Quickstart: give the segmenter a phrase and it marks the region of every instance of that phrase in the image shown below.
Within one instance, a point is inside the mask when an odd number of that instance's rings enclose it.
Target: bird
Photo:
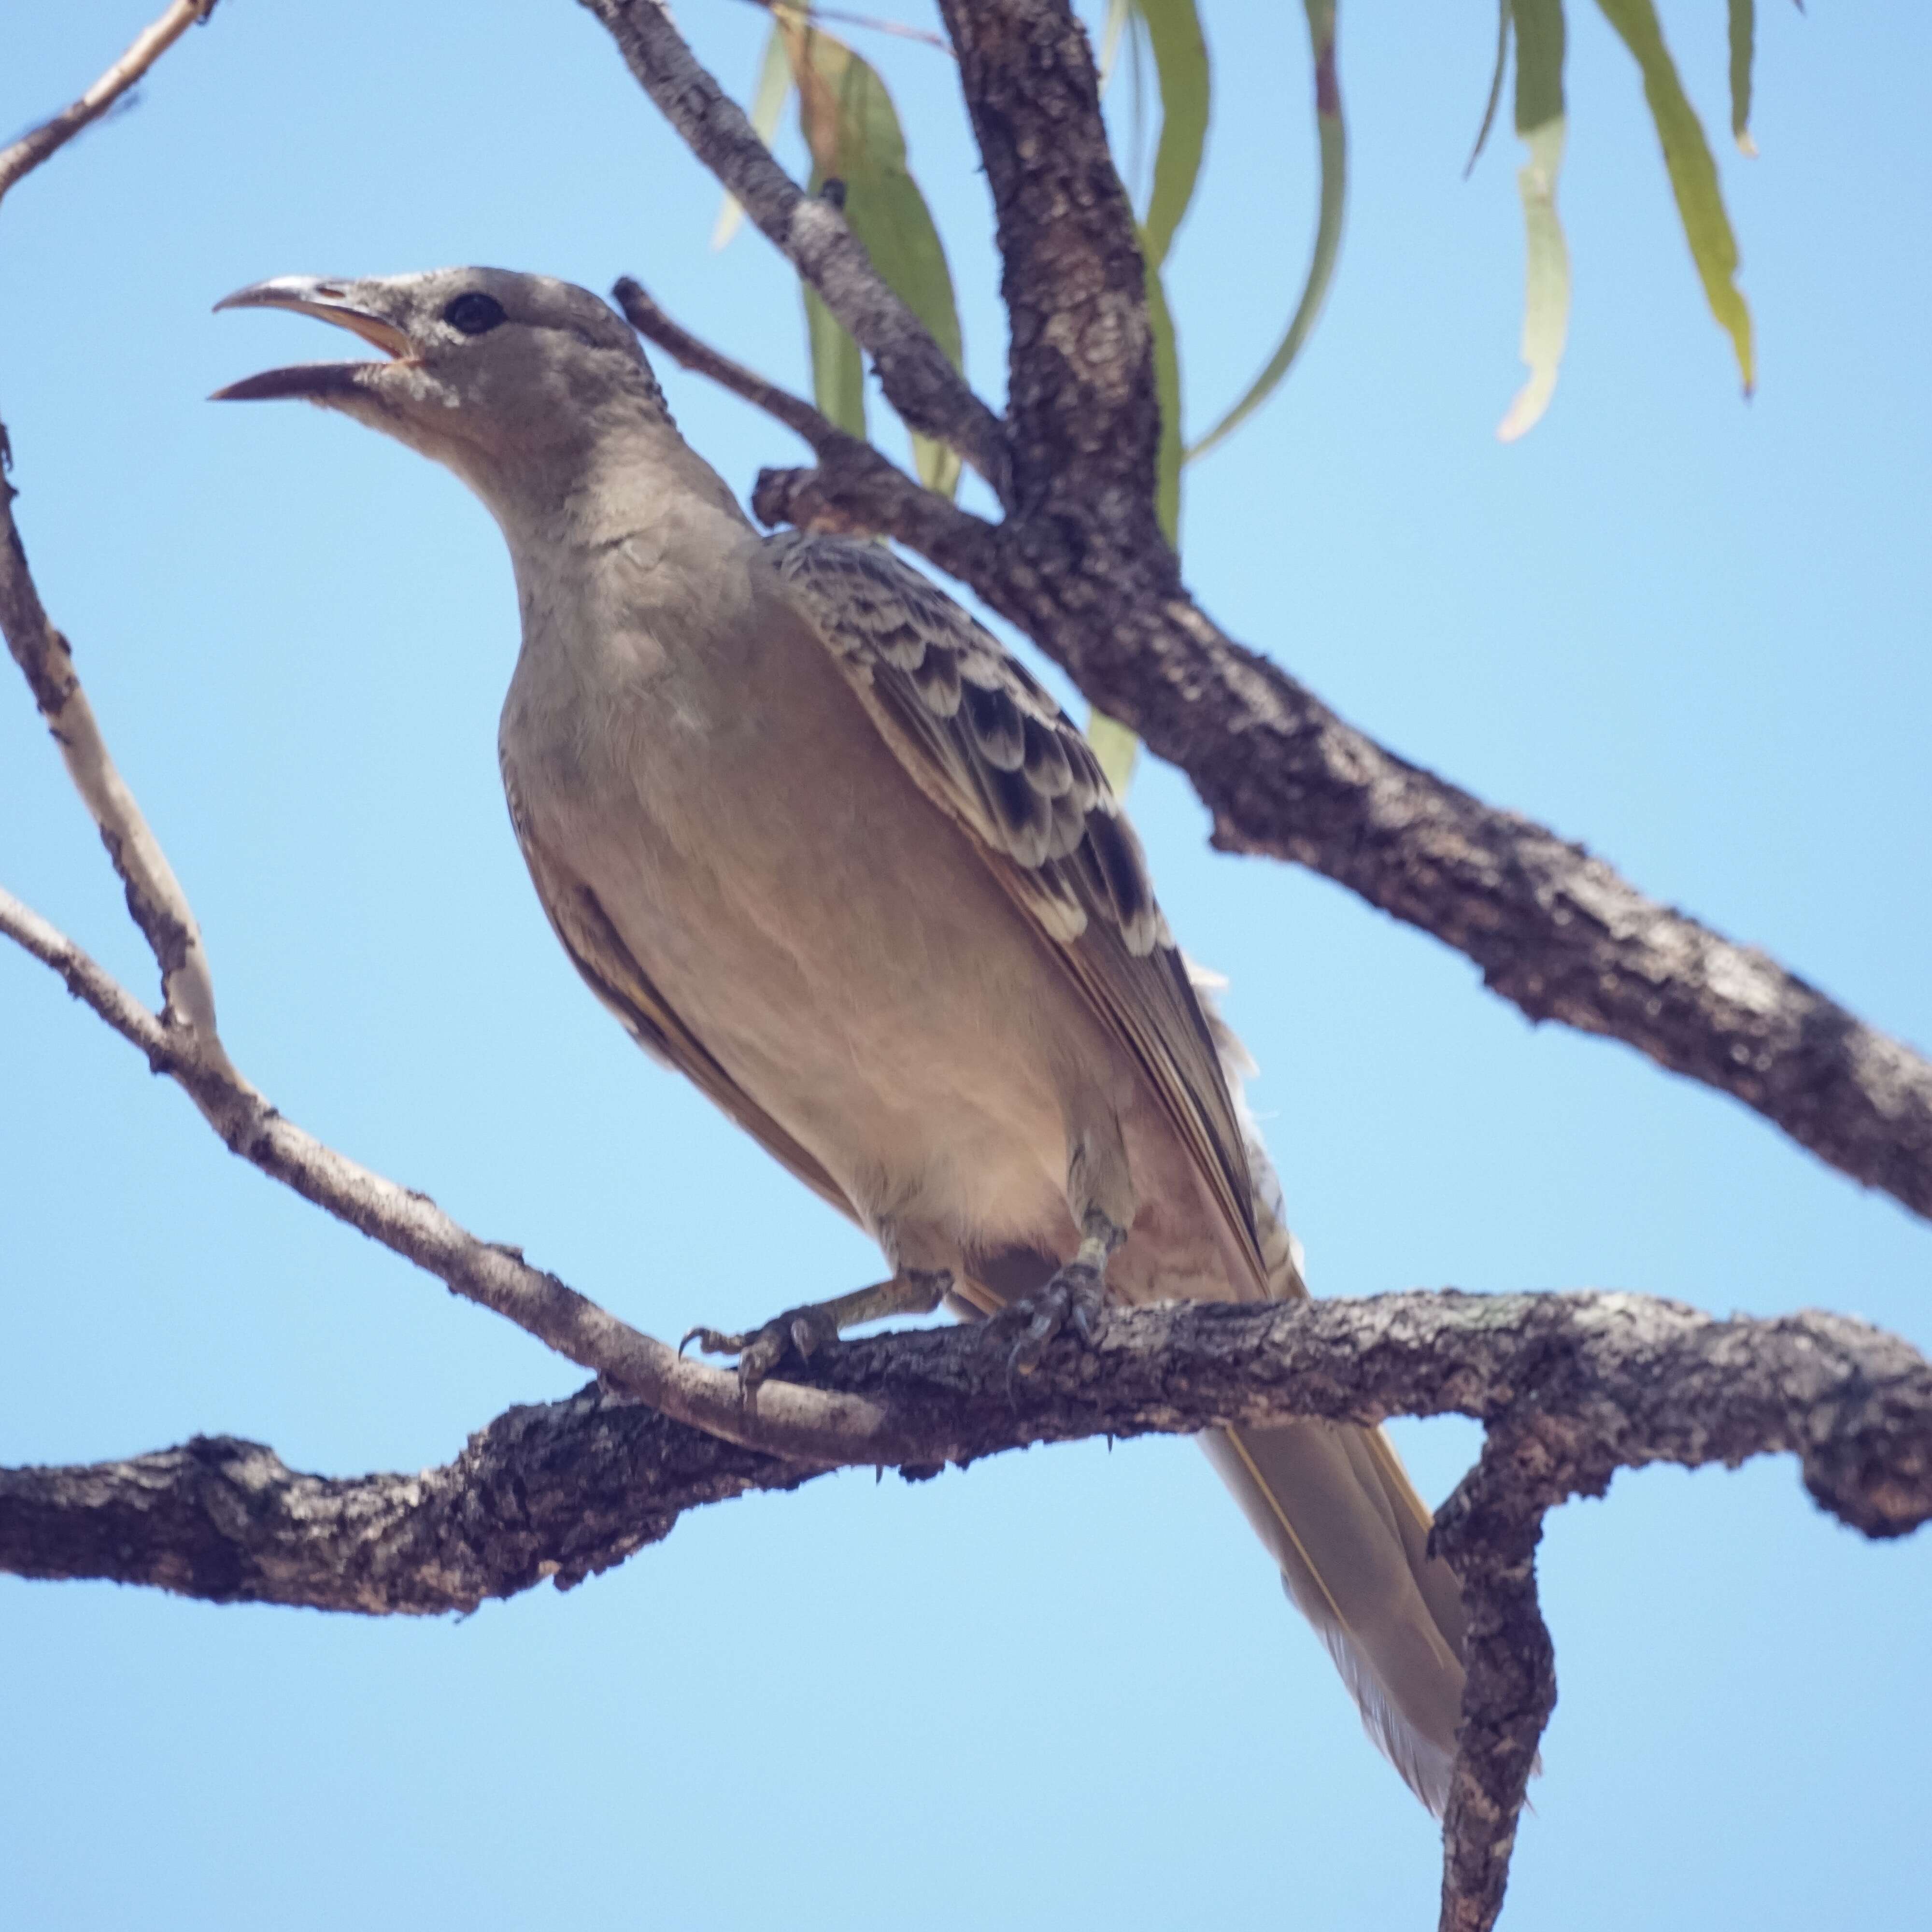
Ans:
[[[1017,1324],[1012,1365],[1024,1375],[1067,1323],[1085,1328],[1102,1301],[1297,1300],[1307,1293],[1279,1184],[1244,1094],[1252,1065],[1162,915],[1140,843],[1085,737],[1010,650],[928,578],[878,542],[754,526],[724,480],[681,437],[636,333],[596,294],[540,274],[466,267],[361,279],[279,276],[228,296],[218,308],[292,310],[360,336],[380,357],[278,368],[218,390],[216,400],[304,399],[380,431],[454,471],[495,517],[513,562],[522,640],[500,719],[499,761],[514,835],[555,934],[590,989],[651,1056],[685,1076],[800,1180],[872,1236],[890,1276],[736,1334],[699,1328],[686,1340],[736,1358],[747,1390],[865,1320],[937,1309]],[[1368,1733],[1432,1812],[1446,1805],[1464,1682],[1466,1612],[1454,1574],[1429,1547],[1431,1516],[1381,1430],[1311,1421],[1208,1431],[1200,1439],[1353,1693]]]

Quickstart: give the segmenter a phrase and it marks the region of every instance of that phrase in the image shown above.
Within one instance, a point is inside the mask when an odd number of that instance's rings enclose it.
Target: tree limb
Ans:
[[[1466,1414],[1492,1426],[1494,1446],[1439,1519],[1445,1552],[1479,1595],[1546,1510],[1572,1495],[1600,1495],[1617,1470],[1664,1462],[1691,1467],[1793,1453],[1819,1505],[1870,1538],[1903,1536],[1932,1518],[1932,1364],[1901,1340],[1851,1318],[1820,1313],[1724,1320],[1655,1298],[1600,1292],[1482,1296],[1448,1291],[1294,1304],[1180,1304],[1105,1311],[1090,1347],[1070,1335],[1052,1345],[1035,1372],[1008,1385],[1009,1336],[990,1324],[916,1330],[845,1345],[812,1371],[813,1391],[885,1409],[909,1438],[898,1463],[913,1475],[1035,1443],[1314,1418],[1370,1424],[1395,1414]],[[680,1511],[754,1489],[794,1487],[814,1473],[592,1389],[562,1403],[508,1411],[444,1471],[338,1481],[291,1474],[256,1445],[206,1441],[134,1461],[0,1476],[0,1569],[28,1576],[106,1576],[192,1594],[359,1610],[463,1610],[554,1575],[572,1582],[664,1535]],[[198,1553],[172,1563],[168,1553],[184,1536]]]
[[[1142,258],[1132,212],[1112,160],[1099,104],[1098,77],[1085,30],[1063,0],[940,0],[958,62],[962,87],[994,204],[1009,328],[1008,439],[1013,464],[1013,512],[1022,519],[1062,515],[1125,548],[1150,544],[1172,584],[1178,570],[1154,514],[1156,456],[1160,435]]]

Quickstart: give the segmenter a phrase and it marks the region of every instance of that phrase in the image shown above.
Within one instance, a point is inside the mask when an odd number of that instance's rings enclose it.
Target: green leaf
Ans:
[[[822,415],[850,434],[863,440],[867,434],[863,362],[856,340],[830,312],[811,285],[801,282],[812,370],[814,404]]]
[[[1146,23],[1159,82],[1162,116],[1148,206],[1143,224],[1143,246],[1156,266],[1164,262],[1175,232],[1186,212],[1198,178],[1210,112],[1211,86],[1208,52],[1194,0],[1133,0]]]
[[[1320,158],[1320,194],[1317,230],[1309,272],[1299,301],[1280,344],[1248,390],[1211,430],[1186,452],[1186,460],[1196,460],[1221,442],[1267,400],[1292,364],[1318,317],[1328,291],[1342,237],[1346,189],[1346,134],[1336,67],[1335,0],[1304,0],[1313,57],[1317,126]]]
[[[793,82],[781,29],[775,21],[766,40],[758,80],[747,115],[754,130],[769,148],[771,144]],[[732,239],[742,220],[743,211],[737,200],[728,192],[723,197],[712,238],[712,250],[722,250]]]
[[[1130,784],[1141,744],[1137,736],[1127,726],[1096,709],[1090,710],[1085,734],[1116,796],[1124,800]]]
[[[1636,60],[1688,244],[1712,314],[1732,340],[1747,396],[1754,386],[1754,362],[1750,312],[1734,281],[1740,259],[1719,187],[1716,166],[1699,118],[1685,96],[1651,0],[1598,0],[1600,8]]]
[[[1751,106],[1754,37],[1754,0],[1728,0],[1728,20],[1732,132],[1741,152],[1754,158],[1758,151],[1748,130]]]
[[[1492,79],[1480,128],[1464,171],[1464,179],[1468,178],[1489,138],[1499,104],[1507,66],[1511,20],[1510,0],[1498,0],[1497,44]]]
[[[781,16],[780,25],[800,94],[801,124],[814,159],[813,191],[834,177],[844,184],[844,216],[880,275],[919,317],[956,369],[962,366],[962,341],[952,282],[942,244],[925,199],[908,169],[904,131],[884,80],[871,65],[836,38]],[[950,494],[957,482],[960,466],[951,453],[915,436],[914,461],[926,486]],[[814,371],[821,367],[817,338],[814,338]]]
[[[1511,0],[1517,47],[1514,124],[1529,154],[1516,178],[1524,214],[1526,241],[1525,307],[1520,353],[1530,374],[1497,428],[1498,440],[1510,442],[1526,434],[1544,415],[1553,394],[1566,340],[1570,294],[1570,274],[1567,247],[1556,208],[1556,191],[1568,134],[1563,79],[1567,38],[1561,0]]]
[[[1564,86],[1566,33],[1562,0],[1512,0],[1517,48],[1516,86],[1514,105],[1515,129],[1524,137],[1548,122],[1563,118],[1566,111]]]

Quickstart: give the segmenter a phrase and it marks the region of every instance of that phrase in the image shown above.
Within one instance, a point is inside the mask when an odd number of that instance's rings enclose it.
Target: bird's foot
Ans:
[[[680,1352],[694,1341],[706,1353],[736,1355],[741,1395],[748,1403],[760,1384],[790,1360],[802,1367],[836,1351],[843,1328],[897,1314],[932,1312],[952,1286],[951,1271],[904,1269],[889,1280],[825,1300],[787,1310],[755,1330],[730,1334],[705,1328],[693,1328],[680,1341]]]
[[[736,1356],[741,1395],[748,1400],[760,1383],[794,1356],[800,1366],[808,1365],[814,1354],[835,1352],[840,1338],[836,1303],[805,1304],[784,1311],[754,1330],[730,1334],[701,1326],[688,1330],[680,1343],[680,1353],[694,1342],[706,1353]]]
[[[1034,1294],[1014,1304],[1007,1312],[1010,1319],[1024,1324],[1007,1354],[1007,1375],[1010,1394],[1014,1376],[1033,1374],[1048,1347],[1070,1324],[1084,1342],[1090,1343],[1106,1293],[1103,1266],[1090,1260],[1078,1259],[1064,1264]]]

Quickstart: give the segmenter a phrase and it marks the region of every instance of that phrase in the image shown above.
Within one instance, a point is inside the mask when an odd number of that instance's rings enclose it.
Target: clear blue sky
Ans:
[[[219,382],[302,355],[333,352],[288,317],[210,316],[236,286],[284,272],[378,273],[473,260],[562,274],[597,288],[640,274],[676,314],[734,353],[801,380],[801,328],[789,273],[756,235],[707,248],[716,199],[592,22],[566,1],[232,0],[158,70],[140,105],[17,190],[0,211],[0,391],[23,530],[110,738],[199,909],[240,1064],[291,1116],[655,1332],[832,1292],[873,1265],[866,1246],[676,1083],[630,1050],[556,950],[523,874],[497,790],[495,714],[517,645],[510,574],[494,528],[454,481],[397,447],[314,411],[217,408]],[[1433,1828],[1363,1739],[1326,1661],[1202,1463],[1184,1444],[1008,1457],[934,1484],[868,1476],[700,1513],[662,1546],[570,1594],[536,1592],[459,1623],[218,1609],[106,1586],[0,1586],[0,1918],[24,1929],[524,1925],[543,1918],[727,1928],[1432,1924]],[[1404,9],[1344,20],[1343,67],[1354,141],[1352,218],[1334,302],[1281,399],[1189,488],[1190,576],[1218,617],[1404,754],[1586,841],[1662,898],[1762,945],[1875,1023],[1932,1047],[1930,150],[1922,134],[1931,23],[1915,10],[1762,8],[1756,116],[1761,160],[1724,140],[1724,9],[1672,4],[1665,26],[1714,132],[1762,341],[1762,387],[1748,407],[1702,308],[1632,69],[1591,8],[1573,7],[1572,135],[1562,204],[1576,265],[1568,364],[1549,419],[1504,450],[1490,434],[1518,380],[1520,219],[1508,122],[1466,185],[1492,44],[1492,10]],[[1618,1286],[1722,1310],[1827,1304],[1932,1342],[1932,1232],[1738,1107],[1661,1074],[1625,1048],[1544,1029],[1484,994],[1474,969],[1319,879],[1211,854],[1185,785],[1144,770],[1134,794],[1172,921],[1191,950],[1232,976],[1232,1011],[1265,1070],[1258,1099],[1320,1291]],[[1541,1568],[1562,1693],[1507,1923],[1600,1928],[1904,1924],[1931,1891],[1932,1540],[1870,1546],[1820,1517],[1787,1463],[1623,1479],[1552,1522]],[[271,1442],[295,1466],[411,1468],[444,1460],[511,1402],[566,1392],[581,1378],[502,1324],[231,1161],[176,1093],[40,969],[0,950],[0,1462],[85,1460],[232,1431]],[[1299,10],[1208,0],[1218,101],[1202,201],[1173,257],[1172,280],[1198,428],[1244,382],[1278,331],[1305,259],[1313,206]],[[93,836],[20,688],[0,680],[0,877],[146,991],[152,975]],[[1004,368],[983,188],[942,58],[868,43],[905,102],[914,153],[953,252],[973,373],[997,394]],[[10,131],[72,96],[155,7],[122,0],[0,20],[0,127]],[[788,434],[675,370],[664,381],[691,437],[742,490]],[[736,87],[748,86],[763,23],[748,6],[686,0],[680,16]],[[1405,1450],[1438,1498],[1472,1453],[1459,1424],[1405,1426]]]

